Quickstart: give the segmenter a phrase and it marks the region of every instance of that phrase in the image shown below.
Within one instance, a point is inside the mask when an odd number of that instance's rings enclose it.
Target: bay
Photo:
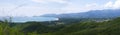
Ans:
[[[51,17],[13,17],[11,18],[12,22],[23,22],[34,21],[38,22],[51,21],[55,21],[59,20],[59,18]],[[7,18],[1,18],[2,20]],[[7,19],[9,20],[8,16]]]

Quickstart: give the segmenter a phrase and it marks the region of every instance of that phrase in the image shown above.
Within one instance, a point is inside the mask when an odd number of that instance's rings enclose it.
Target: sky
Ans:
[[[38,16],[46,14],[58,14],[73,13],[77,13],[86,12],[92,10],[97,10],[112,9],[119,9],[120,7],[120,0],[0,0],[0,16],[14,16],[12,17],[21,16],[28,16],[29,17],[34,16]]]

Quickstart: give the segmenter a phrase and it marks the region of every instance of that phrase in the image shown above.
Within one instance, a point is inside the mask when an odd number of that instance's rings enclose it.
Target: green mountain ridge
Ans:
[[[108,21],[102,22],[97,22],[91,21],[83,22],[81,23],[82,22],[75,24],[74,24],[64,28],[56,33],[51,34],[54,35],[120,35],[120,18],[116,18],[116,19]]]

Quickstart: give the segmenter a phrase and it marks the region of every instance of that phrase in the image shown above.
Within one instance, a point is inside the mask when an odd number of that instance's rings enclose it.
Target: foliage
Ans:
[[[120,18],[118,18],[111,20],[107,21],[99,22],[91,20],[86,19],[83,21],[75,19],[74,20],[72,19],[64,19],[66,20],[63,19],[59,21],[55,22],[57,21],[53,22],[55,21],[51,22],[33,22],[19,23],[11,23],[7,20],[3,21],[0,21],[0,35],[120,35]],[[53,24],[48,24],[51,23]],[[66,23],[68,24],[63,24]]]

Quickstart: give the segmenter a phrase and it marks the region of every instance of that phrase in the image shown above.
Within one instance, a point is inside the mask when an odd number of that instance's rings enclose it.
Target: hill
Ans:
[[[86,21],[86,22],[80,22],[76,24],[72,24],[60,30],[61,31],[55,32],[55,33],[51,33],[52,35],[120,35],[120,18],[117,18],[109,21],[104,21],[104,22]],[[50,33],[49,34],[50,34]],[[46,34],[45,34],[46,35]],[[47,35],[48,35],[48,34]]]
[[[109,9],[110,10],[93,10],[86,12],[79,13],[75,13],[63,14],[58,15],[54,14],[49,14],[43,15],[41,16],[48,17],[52,17],[65,18],[113,18],[120,17],[120,13],[119,15],[120,11],[120,9],[113,10]]]

